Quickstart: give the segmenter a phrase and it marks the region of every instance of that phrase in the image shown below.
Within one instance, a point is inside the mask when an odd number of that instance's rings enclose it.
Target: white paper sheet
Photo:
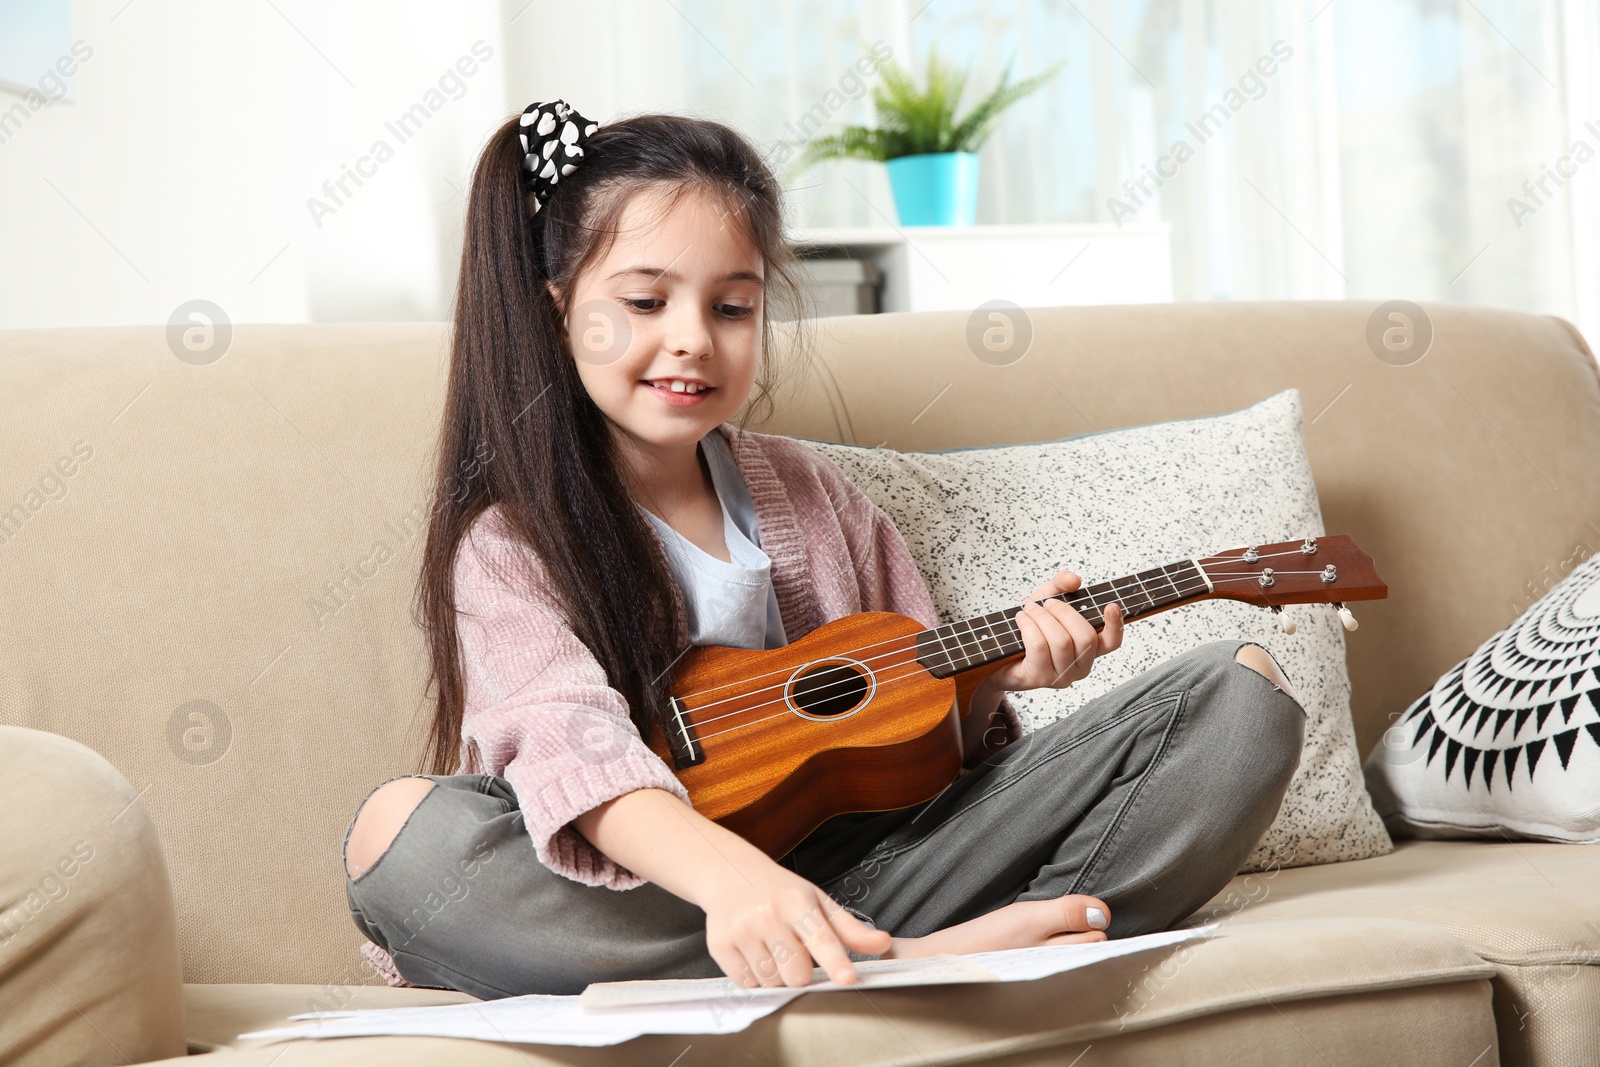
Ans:
[[[425,1035],[508,1042],[592,1046],[616,1044],[648,1033],[728,1033],[740,1031],[800,995],[958,982],[1025,981],[1092,965],[1112,958],[1212,936],[1218,927],[1214,925],[1088,944],[1051,946],[906,960],[880,960],[855,963],[859,982],[843,986],[824,980],[821,968],[814,969],[813,984],[803,987],[747,989],[726,978],[592,984],[581,996],[529,995],[475,1003],[427,1007],[302,1013],[289,1018],[316,1020],[309,1025],[262,1030],[238,1035],[242,1039],[325,1038],[374,1035]]]
[[[626,981],[590,984],[579,997],[579,1003],[587,1007],[612,1008],[694,1001],[705,1001],[762,995],[915,985],[926,985],[995,980],[994,974],[959,954],[912,959],[864,960],[853,964],[858,979],[854,985],[840,986],[830,981],[820,967],[813,969],[811,984],[803,988],[745,988],[727,978]]]

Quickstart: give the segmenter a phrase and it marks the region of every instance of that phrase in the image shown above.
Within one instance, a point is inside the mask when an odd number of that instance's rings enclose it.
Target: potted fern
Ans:
[[[940,61],[934,48],[930,52],[923,90],[916,87],[911,76],[890,58],[880,66],[881,80],[871,94],[878,122],[875,128],[852,126],[836,134],[820,136],[805,143],[790,176],[824,160],[848,157],[885,162],[900,224],[972,226],[976,213],[979,148],[996,129],[1003,111],[1035,91],[1060,69],[1061,63],[1042,74],[1011,85],[1009,61],[998,86],[958,119],[957,110],[966,85],[967,73]]]

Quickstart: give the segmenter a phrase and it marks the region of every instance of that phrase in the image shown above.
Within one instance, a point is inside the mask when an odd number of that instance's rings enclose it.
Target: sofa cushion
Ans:
[[[182,970],[169,872],[157,830],[136,789],[108,760],[85,745],[51,732],[0,724],[0,1065],[27,1066],[116,1062],[136,1062],[179,1054],[184,1046]]]
[[[1395,1045],[1419,1049],[1415,1064],[1493,1063],[1494,1030],[1486,981],[1494,971],[1442,931],[1424,925],[1386,920],[1314,919],[1238,926],[1223,936],[1031,982],[820,994],[799,998],[740,1033],[724,1035],[649,1035],[607,1048],[504,1045],[432,1038],[351,1038],[297,1042],[295,1063],[633,1064],[670,1063],[692,1045],[697,1062],[779,1062],[787,1064],[924,1065],[982,1062],[1067,1063],[1092,1044],[1098,1063],[1181,1062],[1193,1064],[1279,1063],[1315,1057],[1318,1050],[1340,1062],[1380,1062]],[[469,1002],[465,994],[419,990],[290,986],[189,986],[187,1007],[194,1044],[256,1051],[264,1065],[276,1042],[232,1035],[292,1022],[287,1016],[313,1010]]]
[[[1217,921],[1233,933],[1254,922],[1273,927],[1284,920],[1342,917],[1354,924],[1376,917],[1437,926],[1496,967],[1495,1008],[1500,1027],[1503,1064],[1600,1064],[1600,952],[1600,849],[1574,845],[1517,842],[1401,841],[1392,854],[1356,862],[1303,869],[1259,872],[1237,878],[1194,916],[1193,923]]]
[[[906,540],[944,621],[966,619],[1016,604],[1062,567],[1078,572],[1087,586],[1179,560],[1324,533],[1317,494],[1302,440],[1300,393],[1290,388],[1235,413],[1104,432],[1047,443],[920,453],[812,442],[890,515]],[[1365,791],[1351,718],[1344,629],[1330,605],[1295,605],[1286,609],[1298,632],[1285,636],[1267,610],[1232,600],[1207,600],[1131,621],[1119,650],[1096,661],[1090,675],[1064,690],[1040,689],[1011,695],[1026,730],[1037,729],[1177,654],[1211,640],[1247,637],[1270,648],[1309,715],[1301,761],[1274,822],[1247,861],[1245,870],[1362,858],[1387,852],[1392,844]]]
[[[1364,767],[1376,808],[1396,835],[1426,838],[1516,837],[1569,842],[1600,842],[1600,554],[1590,557],[1509,625],[1483,642],[1410,705],[1370,755]]]

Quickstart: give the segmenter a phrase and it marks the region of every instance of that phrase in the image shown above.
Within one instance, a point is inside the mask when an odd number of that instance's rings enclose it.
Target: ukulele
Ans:
[[[825,623],[790,644],[766,651],[706,645],[692,649],[676,671],[648,743],[683,782],[695,809],[779,859],[828,818],[842,813],[899,809],[931,799],[959,776],[963,763],[961,720],[982,677],[1025,654],[1014,606],[931,628],[893,612],[863,612]],[[1383,599],[1388,592],[1369,558],[1344,534],[1237,549],[1201,559],[1187,559],[1044,598],[1065,600],[1099,631],[1104,606],[1120,601],[1128,621],[1205,599],[1232,599],[1280,611],[1285,604],[1332,603],[1349,631],[1357,625],[1344,601]]]

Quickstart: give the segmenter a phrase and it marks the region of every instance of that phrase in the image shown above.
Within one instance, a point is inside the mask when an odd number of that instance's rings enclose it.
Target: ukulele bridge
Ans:
[[[680,698],[674,696],[668,699],[669,713],[663,727],[676,769],[681,770],[705,762],[705,753],[688,720],[686,707]]]

